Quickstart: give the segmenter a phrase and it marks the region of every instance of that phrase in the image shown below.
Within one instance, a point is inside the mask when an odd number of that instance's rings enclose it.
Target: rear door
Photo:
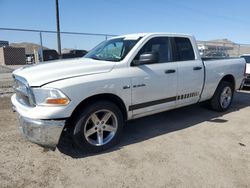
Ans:
[[[177,95],[177,106],[184,106],[190,104],[195,103],[199,101],[199,97],[202,90],[204,79],[204,69],[203,65],[202,60],[199,60],[195,55],[192,44],[189,38],[185,37],[173,37],[172,40],[172,44],[174,48],[174,60],[176,61],[178,69],[178,81],[177,86],[178,84]]]

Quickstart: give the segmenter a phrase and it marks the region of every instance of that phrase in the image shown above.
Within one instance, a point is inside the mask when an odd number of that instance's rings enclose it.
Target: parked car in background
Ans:
[[[56,50],[50,49],[46,50],[43,50],[43,61],[50,61],[59,59],[59,56]]]
[[[31,141],[47,147],[56,147],[63,130],[67,130],[76,146],[85,151],[97,152],[113,147],[121,137],[123,126],[125,121],[185,106],[204,101],[209,101],[211,108],[217,111],[226,111],[230,106],[234,95],[234,91],[240,88],[245,74],[245,60],[241,58],[204,60],[200,56],[194,37],[187,35],[160,33],[147,33],[119,36],[115,37],[101,43],[82,58],[58,61],[46,64],[40,64],[15,70],[13,76],[16,84],[15,88],[16,92],[11,98],[14,109],[18,112],[18,116],[22,133]]]
[[[71,50],[67,53],[63,53],[62,56],[61,60],[62,59],[66,59],[77,58],[82,57],[87,54],[87,51],[85,50]],[[50,61],[57,60],[59,59],[59,55],[57,51],[52,49],[47,49],[49,50],[43,50],[43,61],[45,62]],[[41,53],[40,54],[41,56]]]
[[[26,54],[26,62],[27,64],[31,64],[35,63],[35,59],[34,54]]]
[[[70,50],[69,53],[63,53],[62,55],[62,59],[76,58],[81,57],[82,57],[87,54],[87,51],[85,50]]]
[[[245,59],[246,61],[246,65],[247,63],[246,68],[246,77],[244,83],[244,85],[242,86],[249,87],[250,87],[250,54],[243,54],[245,55],[241,55],[240,57]]]
[[[203,54],[204,57],[221,58],[228,58],[229,57],[229,53],[228,55],[227,53],[218,51],[219,52],[211,52]]]

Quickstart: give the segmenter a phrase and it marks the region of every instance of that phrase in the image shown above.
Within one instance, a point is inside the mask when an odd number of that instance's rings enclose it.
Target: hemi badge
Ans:
[[[127,85],[122,88],[124,89],[129,89],[130,87],[130,85]]]

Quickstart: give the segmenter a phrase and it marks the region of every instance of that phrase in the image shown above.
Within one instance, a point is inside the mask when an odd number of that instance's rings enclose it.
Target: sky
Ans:
[[[93,33],[103,33],[119,35],[123,34],[143,32],[168,32],[192,34],[199,40],[208,40],[226,38],[237,43],[250,44],[250,0],[211,0],[207,1],[201,0],[59,0],[60,18],[60,25],[61,31],[67,31]],[[55,0],[0,0],[0,28],[19,28],[45,30],[56,30]],[[90,36],[62,35],[62,48],[79,48],[90,49],[106,38],[104,37]],[[39,43],[39,34],[35,33],[4,31],[0,31],[0,40],[7,40],[11,42],[32,42]],[[52,48],[56,48],[56,34],[42,34],[43,45]]]

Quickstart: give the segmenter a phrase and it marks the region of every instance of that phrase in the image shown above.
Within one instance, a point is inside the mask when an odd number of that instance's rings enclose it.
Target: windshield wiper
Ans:
[[[93,57],[88,57],[95,60],[101,60],[101,59],[95,56]]]
[[[120,61],[121,58],[111,59],[103,59],[96,56],[90,56],[92,57],[88,57],[88,58],[96,60],[100,60],[107,61],[115,62]]]

